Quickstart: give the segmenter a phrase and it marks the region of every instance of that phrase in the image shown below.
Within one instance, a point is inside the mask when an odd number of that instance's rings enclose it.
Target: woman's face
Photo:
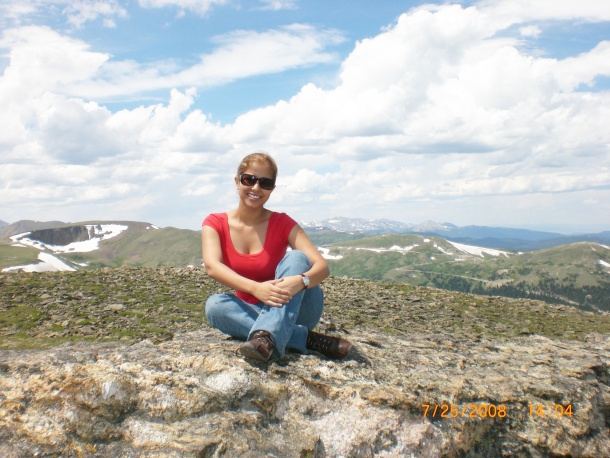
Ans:
[[[258,181],[252,186],[245,185],[241,183],[238,175],[235,179],[241,202],[250,207],[258,208],[263,206],[269,198],[273,190],[266,190],[261,188]],[[270,166],[265,163],[258,162],[254,162],[247,167],[242,173],[257,176],[255,177],[273,179],[273,172]]]

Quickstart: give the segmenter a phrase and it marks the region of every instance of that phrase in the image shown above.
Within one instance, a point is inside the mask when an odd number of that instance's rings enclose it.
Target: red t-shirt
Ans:
[[[230,236],[227,213],[214,213],[205,218],[201,226],[210,226],[219,234],[222,252],[222,262],[240,275],[247,278],[258,282],[262,282],[274,279],[276,267],[285,255],[289,245],[288,240],[291,230],[297,223],[285,213],[272,212],[270,219],[262,251],[254,254],[242,254],[235,249]],[[256,297],[244,292],[236,291],[236,296],[245,301],[252,304],[260,302]]]

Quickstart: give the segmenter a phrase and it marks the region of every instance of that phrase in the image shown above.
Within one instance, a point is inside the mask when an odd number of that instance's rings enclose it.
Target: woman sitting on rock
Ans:
[[[264,207],[275,187],[277,168],[275,161],[266,153],[254,153],[245,157],[239,165],[235,179],[239,200],[237,208],[228,212],[211,214],[203,220],[202,233],[203,259],[208,275],[223,285],[236,289],[236,294],[217,294],[208,298],[205,309],[207,317],[212,326],[229,335],[247,340],[238,350],[243,356],[267,362],[273,354],[282,358],[287,348],[306,354],[308,349],[319,352],[328,358],[343,359],[352,347],[348,340],[312,332],[323,312],[323,294],[319,285],[329,274],[328,265],[301,227],[285,213],[272,212]]]

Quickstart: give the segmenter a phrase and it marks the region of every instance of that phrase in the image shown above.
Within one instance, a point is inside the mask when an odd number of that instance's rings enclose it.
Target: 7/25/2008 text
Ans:
[[[503,404],[498,405],[482,403],[472,403],[461,406],[454,404],[436,404],[432,405],[428,404],[422,404],[424,417],[430,416],[432,418],[455,418],[459,417],[480,418],[497,418],[505,418],[507,415],[507,407]]]

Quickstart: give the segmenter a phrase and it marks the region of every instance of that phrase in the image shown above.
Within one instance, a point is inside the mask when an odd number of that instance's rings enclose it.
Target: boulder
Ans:
[[[282,360],[261,364],[245,360],[235,353],[240,343],[212,329],[175,334],[171,340],[155,344],[149,339],[132,344],[77,341],[45,350],[8,350],[0,352],[0,457],[58,456],[67,457],[191,457],[226,456],[326,457],[549,456],[610,456],[610,337],[596,333],[584,341],[559,341],[535,335],[510,338],[456,337],[449,333],[416,333],[398,336],[360,329],[350,333],[336,331],[354,342],[354,351],[344,361],[331,361],[317,354],[302,355],[290,353]]]

